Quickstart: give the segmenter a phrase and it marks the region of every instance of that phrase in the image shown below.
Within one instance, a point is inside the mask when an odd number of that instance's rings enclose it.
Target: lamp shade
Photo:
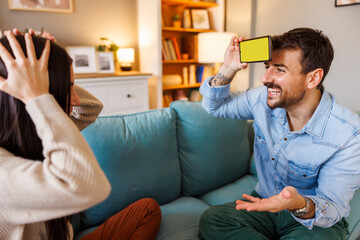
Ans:
[[[134,49],[132,48],[119,48],[117,52],[117,58],[118,62],[123,63],[134,63]]]
[[[230,42],[232,36],[236,35],[235,34],[227,32],[208,32],[204,33],[199,33],[198,36],[198,62],[203,63],[218,63],[223,62],[224,58],[225,51]]]

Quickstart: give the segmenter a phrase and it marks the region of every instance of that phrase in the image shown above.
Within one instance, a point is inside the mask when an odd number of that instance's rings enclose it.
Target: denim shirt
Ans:
[[[240,119],[254,119],[254,157],[258,178],[258,182],[255,189],[261,197],[266,198],[279,194],[284,187],[289,186],[295,187],[298,193],[311,199],[315,204],[315,217],[310,219],[302,219],[292,216],[310,230],[314,226],[329,227],[350,214],[349,202],[360,185],[360,121],[358,116],[346,108],[336,103],[335,98],[325,91],[317,108],[310,120],[300,131],[291,131],[288,124],[286,110],[282,108],[270,109],[267,105],[267,91],[266,86],[248,90],[244,93],[230,93],[230,86],[211,87],[209,83],[210,77],[201,85],[200,92],[203,96],[202,104],[206,111],[217,117]]]

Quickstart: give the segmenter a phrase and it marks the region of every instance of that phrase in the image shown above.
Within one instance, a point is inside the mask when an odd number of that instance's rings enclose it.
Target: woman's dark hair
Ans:
[[[309,28],[297,28],[280,35],[273,37],[272,42],[273,50],[284,49],[300,49],[301,53],[301,57],[302,73],[305,74],[314,70],[318,68],[322,68],[324,72],[323,78],[317,88],[323,90],[323,81],[329,70],[334,56],[334,52],[333,47],[328,37],[323,34],[322,31],[316,30]]]
[[[43,148],[41,140],[38,136],[33,122],[26,110],[24,103],[4,92],[0,91],[0,147],[5,149],[17,156],[36,161],[43,161],[44,157],[42,153]],[[49,82],[50,80],[49,91],[53,95],[64,112],[69,113],[70,106],[71,66],[71,60],[66,51],[55,43],[51,43],[51,48],[48,62]],[[58,219],[50,220],[45,223],[47,231],[48,239],[52,240],[69,239],[69,234],[68,225],[69,217],[63,217]],[[37,58],[39,59],[43,51],[46,39],[39,37],[32,37],[34,44]],[[6,67],[2,59],[0,57],[0,76],[6,79],[8,74]],[[9,52],[14,56],[8,41],[6,37],[2,37],[0,41]],[[26,46],[24,36],[16,36],[26,56]]]

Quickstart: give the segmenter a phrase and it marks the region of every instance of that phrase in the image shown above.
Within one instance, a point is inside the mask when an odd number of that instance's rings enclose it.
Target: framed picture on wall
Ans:
[[[356,4],[360,4],[360,0],[335,0],[335,5],[336,7],[347,6]]]
[[[191,9],[191,15],[192,25],[194,29],[210,29],[210,24],[208,11],[205,9]]]
[[[73,12],[73,0],[8,0],[9,4],[9,9],[12,10],[36,11],[53,12],[66,12],[68,13]]]
[[[95,47],[89,47],[83,46],[85,47],[67,47],[66,49],[68,52],[73,61],[72,65],[74,73],[93,73],[97,72],[96,62]]]
[[[114,73],[114,56],[113,52],[98,52],[97,55],[97,72],[102,73]]]

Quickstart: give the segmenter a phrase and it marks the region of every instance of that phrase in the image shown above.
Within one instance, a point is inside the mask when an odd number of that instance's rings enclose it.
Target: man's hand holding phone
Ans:
[[[233,36],[225,52],[223,65],[221,67],[219,71],[215,76],[210,82],[211,86],[219,86],[229,84],[237,72],[242,69],[246,69],[248,65],[247,63],[241,63],[240,61],[239,48],[239,43],[245,38],[241,37]]]
[[[272,53],[272,40],[270,36],[267,36],[244,40],[244,37],[239,37],[233,36],[226,50],[224,58],[224,62],[218,73],[216,75],[211,81],[210,84],[213,86],[218,86],[225,85],[230,83],[237,72],[242,69],[247,69],[248,63],[255,62],[262,62],[271,61]]]

